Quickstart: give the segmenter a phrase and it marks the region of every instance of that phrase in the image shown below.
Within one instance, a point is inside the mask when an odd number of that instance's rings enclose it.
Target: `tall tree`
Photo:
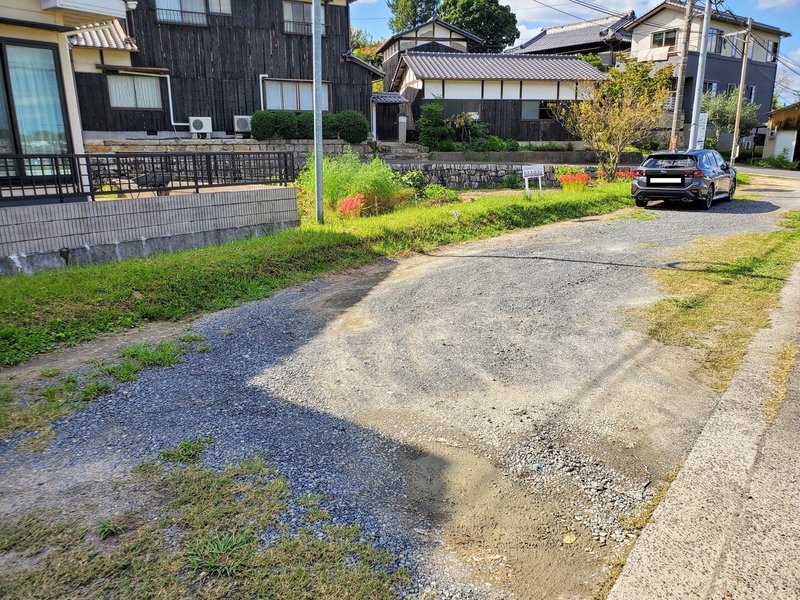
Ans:
[[[387,0],[387,5],[390,9],[391,15],[389,22],[389,26],[392,31],[396,33],[415,27],[431,19],[436,13],[438,0]]]
[[[520,35],[516,25],[516,17],[509,6],[500,4],[498,0],[442,0],[438,13],[441,19],[456,26],[476,34],[485,40],[484,44],[474,47],[477,52],[501,53],[506,47],[511,46]]]
[[[702,100],[702,111],[708,113],[708,123],[716,132],[716,138],[719,139],[721,132],[733,133],[735,126],[735,120],[738,102],[738,88],[719,94],[706,93]],[[745,98],[743,102],[740,121],[740,137],[747,137],[759,124],[758,112],[760,105],[754,104]]]
[[[664,114],[664,104],[671,88],[672,66],[664,67],[651,76],[653,63],[628,60],[610,71],[608,80],[596,86],[587,97],[564,105],[557,112],[557,117],[566,130],[582,140],[597,156],[600,169],[606,178],[614,178],[623,148],[645,139],[656,131]]]
[[[362,29],[358,28],[352,28],[350,35],[350,46],[355,56],[360,59],[378,68],[382,68],[382,57],[376,52],[382,43],[376,42],[371,35]]]

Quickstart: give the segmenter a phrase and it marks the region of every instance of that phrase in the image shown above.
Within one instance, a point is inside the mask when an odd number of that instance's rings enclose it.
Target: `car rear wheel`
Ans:
[[[700,208],[704,210],[708,210],[712,208],[715,193],[714,186],[710,185],[706,194],[705,197],[699,200]]]
[[[643,208],[647,206],[648,204],[648,200],[644,199],[636,198],[635,200],[635,204],[637,207],[641,207]]]

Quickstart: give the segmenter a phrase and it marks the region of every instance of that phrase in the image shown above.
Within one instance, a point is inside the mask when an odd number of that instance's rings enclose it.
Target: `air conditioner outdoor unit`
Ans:
[[[196,134],[208,134],[212,133],[212,121],[210,117],[200,117],[190,116],[189,119],[191,133]]]
[[[250,120],[251,122],[251,116],[243,115],[234,116],[234,133],[249,133],[251,130]]]

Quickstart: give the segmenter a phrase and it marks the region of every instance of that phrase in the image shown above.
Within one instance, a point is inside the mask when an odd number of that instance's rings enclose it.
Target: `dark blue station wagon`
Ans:
[[[636,206],[645,207],[651,200],[674,201],[693,203],[702,209],[709,210],[715,200],[729,200],[733,198],[736,188],[736,172],[715,150],[696,150],[692,151],[658,152],[647,157],[636,171],[631,190]]]

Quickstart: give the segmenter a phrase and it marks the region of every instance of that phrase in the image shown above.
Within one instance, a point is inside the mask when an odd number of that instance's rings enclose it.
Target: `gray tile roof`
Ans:
[[[509,53],[517,53],[550,52],[569,49],[609,40],[618,40],[627,41],[631,39],[631,33],[622,29],[634,20],[633,13],[622,18],[614,16],[588,21],[580,21],[543,29],[541,32],[526,42],[510,50]]]
[[[418,78],[425,79],[471,80],[482,79],[541,80],[573,80],[585,81],[607,79],[606,75],[579,58],[561,55],[515,54],[426,53],[409,51],[402,58]]]
[[[78,27],[75,33],[71,33],[67,35],[69,42],[72,47],[79,47],[133,51],[139,51],[133,39],[129,37],[122,27],[118,20],[112,20]]]

